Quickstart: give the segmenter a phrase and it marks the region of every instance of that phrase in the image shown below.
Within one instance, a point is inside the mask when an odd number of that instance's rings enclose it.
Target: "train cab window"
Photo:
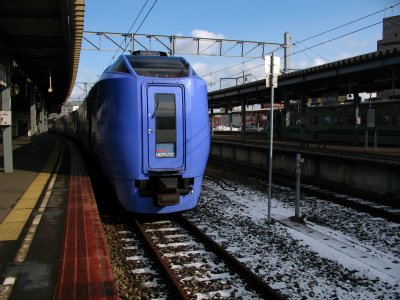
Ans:
[[[126,65],[124,60],[121,58],[113,65],[112,70],[113,72],[128,73],[130,73]]]
[[[136,73],[141,76],[153,77],[166,78],[170,78],[189,77],[189,65],[186,61],[181,58],[160,56],[127,56],[129,62]]]
[[[174,94],[165,94],[157,93],[154,100],[155,114],[155,127],[156,149],[156,158],[171,158],[176,157],[176,100]]]

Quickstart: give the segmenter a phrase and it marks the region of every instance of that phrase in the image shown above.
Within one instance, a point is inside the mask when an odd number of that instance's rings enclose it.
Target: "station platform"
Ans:
[[[321,141],[310,141],[301,144],[299,140],[282,140],[275,137],[273,148],[272,164],[276,174],[288,177],[293,176],[296,168],[296,158],[300,158],[301,180],[308,183],[327,187],[335,187],[339,190],[350,195],[361,197],[380,203],[398,207],[400,198],[400,138],[397,145],[377,145],[377,147],[370,145],[343,143],[336,143],[325,141],[322,145]],[[269,137],[265,136],[214,134],[211,139],[210,158],[217,163],[229,165],[235,165],[239,168],[249,168],[258,174],[265,177],[268,166]]]
[[[13,140],[14,173],[4,173],[2,148],[0,148],[0,299],[118,299],[118,294],[100,218],[87,171],[79,152],[72,143],[65,139],[51,134],[41,134],[33,140],[29,137],[20,137]]]
[[[361,155],[375,157],[379,157],[396,160],[400,160],[400,136],[399,139],[399,146],[385,146],[377,145],[377,147],[370,145],[366,146],[361,144],[356,145],[345,143],[333,143],[327,142],[309,141],[306,143],[301,143],[296,140],[288,140],[274,139],[274,147],[292,148],[299,149],[306,149],[312,151],[321,151],[345,154],[357,156]],[[249,135],[245,136],[235,135],[231,135],[213,134],[212,140],[220,141],[243,142],[258,145],[269,145],[269,138],[265,136],[253,136]]]

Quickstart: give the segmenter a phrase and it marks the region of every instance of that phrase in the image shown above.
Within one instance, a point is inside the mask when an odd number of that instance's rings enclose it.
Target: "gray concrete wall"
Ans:
[[[302,176],[316,177],[325,181],[347,185],[353,187],[358,190],[376,193],[382,195],[391,195],[400,198],[400,162],[390,162],[376,158],[357,157],[343,154],[336,154],[321,152],[315,152],[301,149],[297,150],[285,148],[275,148],[273,156],[273,170],[293,174],[295,169],[295,159],[296,153],[300,153],[305,160],[302,170]],[[249,166],[262,167],[267,171],[268,163],[268,148],[264,146],[259,146],[245,145],[238,143],[217,142],[213,141],[211,145],[210,157],[222,158],[229,161],[236,161]]]

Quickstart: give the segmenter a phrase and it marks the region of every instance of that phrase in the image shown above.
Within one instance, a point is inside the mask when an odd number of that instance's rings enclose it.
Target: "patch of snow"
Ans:
[[[223,184],[205,178],[198,208],[185,213],[188,218],[216,240],[228,251],[281,293],[291,299],[400,299],[400,282],[380,272],[368,265],[293,229],[276,222],[267,223],[267,183],[257,178],[250,178],[236,174],[230,174],[232,180],[228,180],[225,172]],[[346,241],[354,241],[354,247],[368,249],[383,259],[391,258],[400,262],[400,238],[399,225],[380,218],[375,218],[363,213],[314,197],[308,197],[301,195],[301,212],[315,229],[328,235],[332,234]],[[294,192],[289,188],[274,185],[271,203],[273,216],[278,215],[287,218],[294,215]]]

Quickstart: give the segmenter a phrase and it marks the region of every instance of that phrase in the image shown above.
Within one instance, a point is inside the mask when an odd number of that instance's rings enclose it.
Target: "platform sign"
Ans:
[[[11,111],[0,111],[0,126],[8,126],[12,125],[12,115]]]
[[[367,128],[375,128],[375,109],[368,109],[367,112]]]
[[[272,75],[273,88],[274,87],[278,87],[278,77],[280,73],[280,57],[266,55],[265,58],[265,63],[266,83],[266,87],[270,87],[270,76]],[[271,71],[271,66],[272,60],[273,58],[273,67]]]

